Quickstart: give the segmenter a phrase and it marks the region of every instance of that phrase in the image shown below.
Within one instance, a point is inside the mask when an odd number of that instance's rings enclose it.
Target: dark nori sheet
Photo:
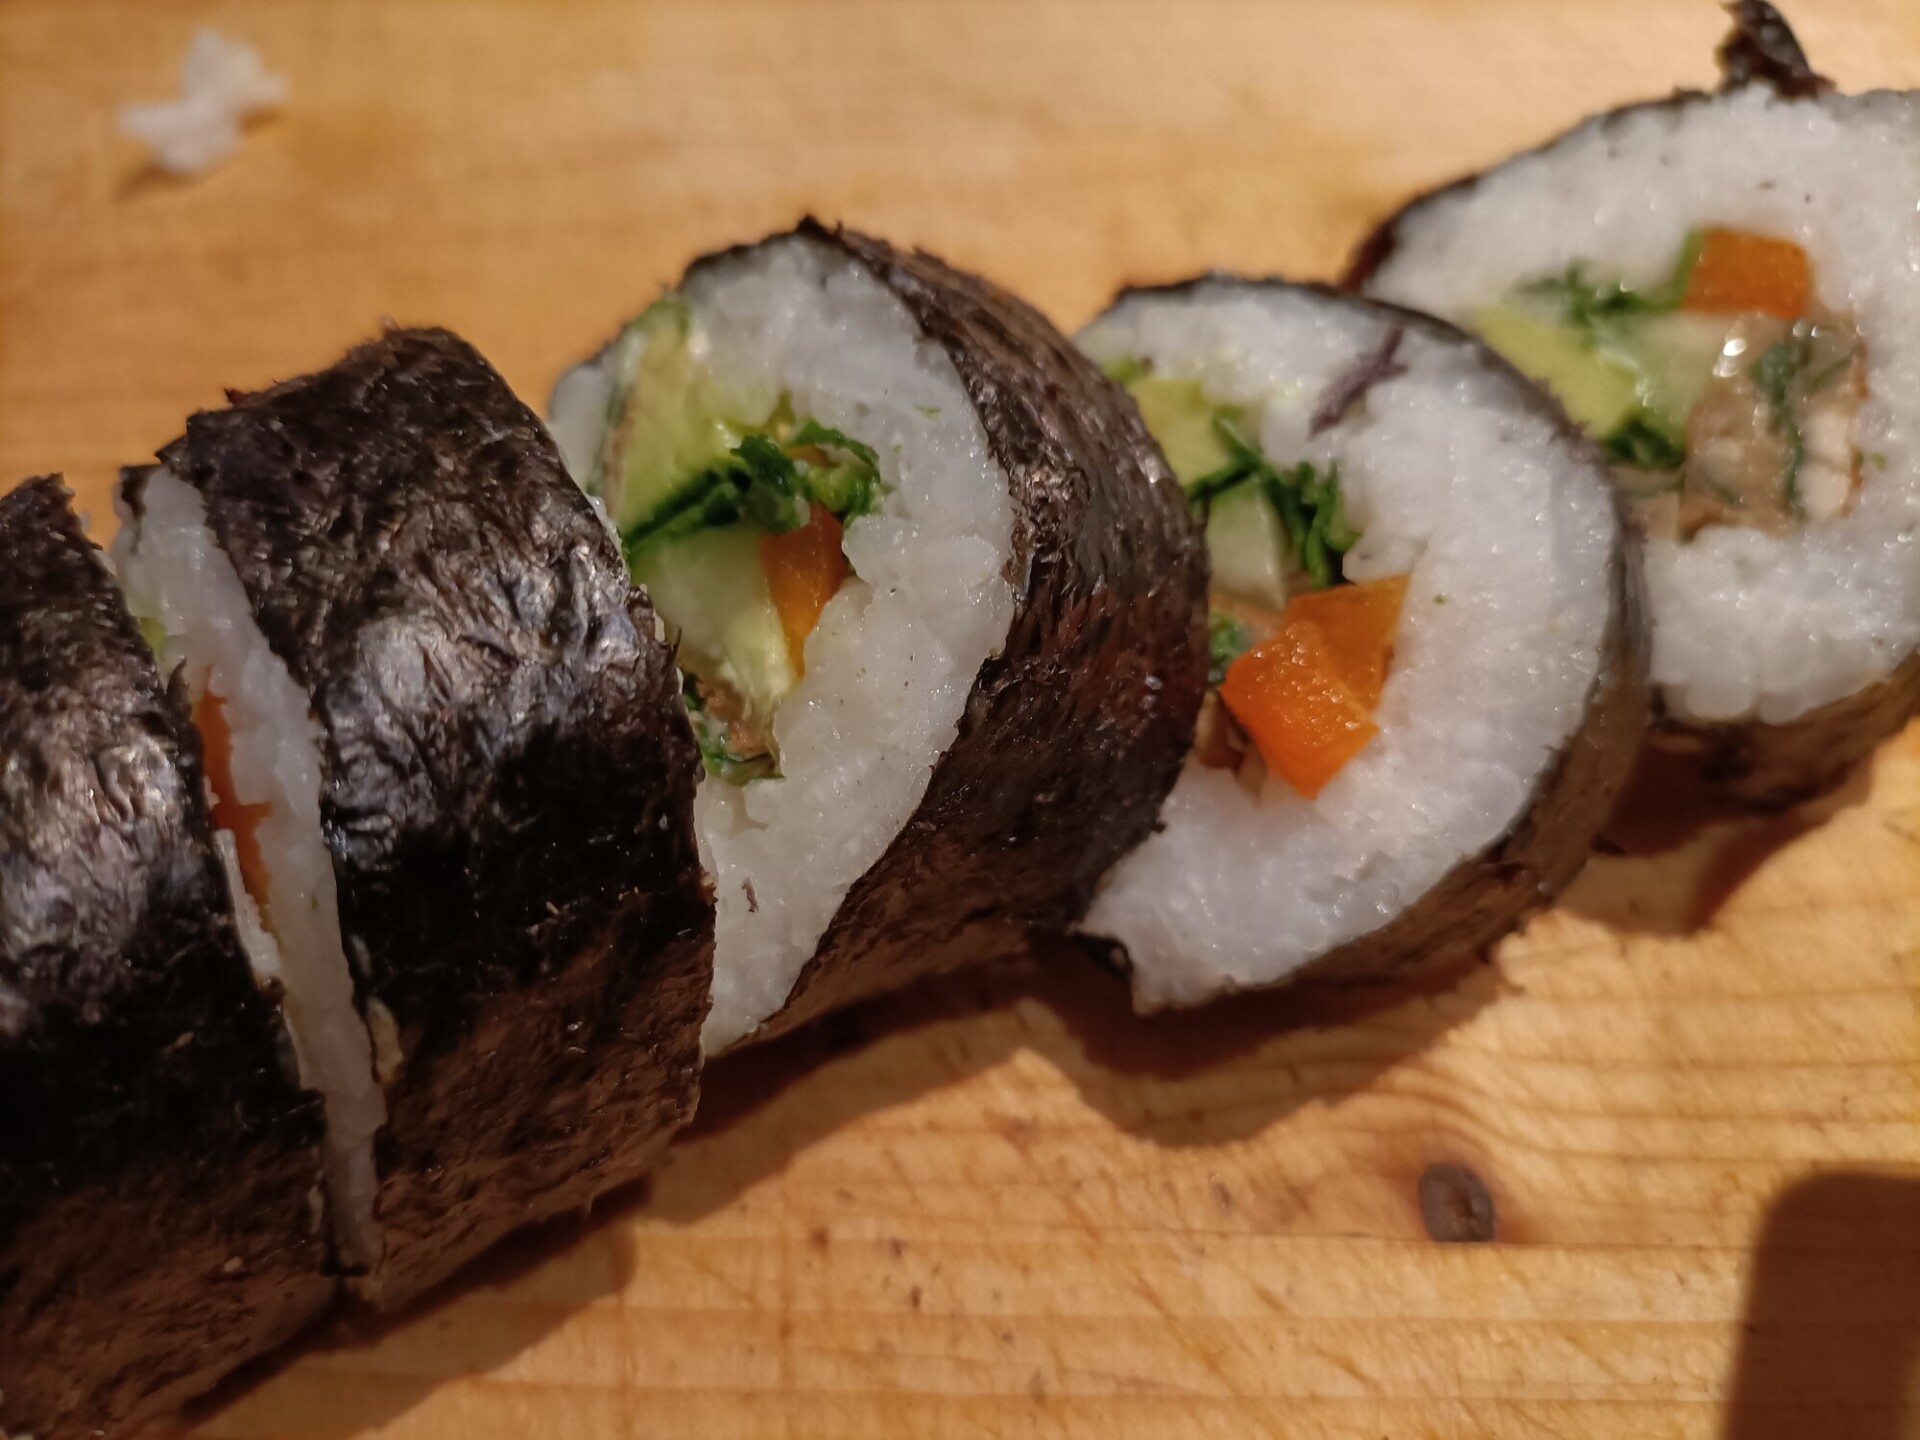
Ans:
[[[930,256],[808,220],[797,233],[866,267],[900,299],[922,331],[950,357],[982,423],[992,454],[1008,475],[1015,508],[1014,554],[1008,576],[1018,589],[1017,609],[1003,649],[977,675],[954,743],[936,766],[922,801],[886,853],[851,889],[784,1007],[759,1034],[777,1034],[854,1000],[959,966],[1021,952],[1034,931],[1062,929],[1082,915],[1100,875],[1150,832],[1190,746],[1207,671],[1205,552],[1176,481],[1126,395],[1034,309],[1002,290]],[[737,249],[696,262],[696,267],[726,263]]]
[[[1599,669],[1579,728],[1537,782],[1527,808],[1501,838],[1458,865],[1385,925],[1330,952],[1287,978],[1289,982],[1370,983],[1441,971],[1483,951],[1554,899],[1580,871],[1627,780],[1649,719],[1648,666],[1650,639],[1639,551],[1614,494],[1618,530],[1609,565],[1610,616],[1599,646]],[[1568,420],[1561,406],[1475,337],[1435,317],[1325,286],[1217,275],[1122,294],[1177,294],[1203,281],[1286,288],[1375,314],[1386,327],[1469,349],[1478,361],[1511,381],[1514,399],[1551,424],[1570,448],[1582,454],[1612,495],[1604,456],[1596,444]],[[1377,352],[1356,362],[1370,370],[1378,366]]]
[[[179,693],[164,683],[98,552],[84,537],[58,481],[44,478],[0,498],[0,1397],[0,1426],[44,1440],[123,1431],[199,1392],[318,1313],[333,1295],[320,1204],[320,1102],[290,1081],[278,1004],[257,988],[236,937],[226,879],[213,847],[197,740]]]
[[[1797,98],[1819,94],[1833,88],[1833,82],[1815,71],[1785,18],[1766,0],[1730,0],[1726,7],[1734,24],[1717,52],[1725,87],[1731,88],[1750,83],[1765,83],[1783,96]]]
[[[266,639],[310,698],[322,741],[322,828],[334,860],[345,945],[375,1040],[397,1032],[400,1055],[381,1072],[391,1119],[376,1141],[386,1259],[356,1287],[382,1305],[402,1303],[512,1228],[572,1208],[644,1173],[696,1102],[701,1024],[710,992],[713,910],[696,852],[690,808],[699,762],[671,655],[608,534],[569,478],[545,429],[471,346],[441,330],[399,330],[354,351],[333,367],[196,416],[161,459],[205,497],[210,527],[233,562]],[[128,474],[128,499],[137,506],[140,475]]]
[[[1805,800],[1839,783],[1878,743],[1897,733],[1920,708],[1920,651],[1904,656],[1885,678],[1787,723],[1741,722],[1693,723],[1681,717],[1659,713],[1653,742],[1667,753],[1699,756],[1702,776],[1731,798],[1768,810]],[[1753,83],[1766,84],[1786,99],[1806,99],[1832,90],[1832,82],[1814,71],[1782,15],[1763,0],[1735,0],[1727,6],[1734,24],[1718,52],[1725,90]],[[1483,176],[1475,174],[1414,198],[1377,226],[1355,251],[1343,284],[1360,291],[1399,247],[1402,228],[1427,205],[1473,191]],[[1514,159],[1542,156],[1572,137],[1597,127],[1603,131],[1638,113],[1709,103],[1713,97],[1697,92],[1680,92],[1668,98],[1621,107],[1594,117]]]
[[[1791,720],[1775,724],[1693,722],[1657,711],[1650,744],[1664,753],[1696,759],[1704,780],[1727,796],[1759,810],[1778,810],[1809,800],[1839,785],[1882,741],[1898,733],[1920,709],[1920,653],[1914,653],[1883,680]]]

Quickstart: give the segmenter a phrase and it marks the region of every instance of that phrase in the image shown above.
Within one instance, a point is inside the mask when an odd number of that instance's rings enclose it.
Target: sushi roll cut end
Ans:
[[[116,554],[131,600],[191,697],[207,745],[217,820],[263,976],[283,986],[301,1071],[326,1098],[336,1247],[359,1295],[386,1306],[404,1303],[506,1232],[639,1177],[694,1107],[713,912],[699,869],[690,812],[697,759],[669,650],[593,509],[570,481],[547,432],[476,352],[446,331],[399,331],[354,351],[335,366],[195,417],[157,465],[126,473]]]
[[[1294,978],[1381,979],[1475,954],[1549,900],[1577,871],[1621,784],[1646,718],[1642,600],[1635,562],[1600,458],[1546,399],[1482,347],[1438,321],[1309,287],[1222,277],[1125,295],[1082,335],[1082,344],[1130,389],[1203,523],[1212,562],[1209,689],[1190,757],[1153,836],[1114,870],[1083,927],[1120,943],[1141,1006],[1185,1004]]]
[[[1370,295],[1423,308],[1468,327],[1551,392],[1608,453],[1616,484],[1645,543],[1661,747],[1699,756],[1707,775],[1756,805],[1788,804],[1830,785],[1911,713],[1920,693],[1920,571],[1910,554],[1920,517],[1920,276],[1909,260],[1920,197],[1920,94],[1839,95],[1813,70],[1777,11],[1745,0],[1721,55],[1728,85],[1715,95],[1686,94],[1605,114],[1504,165],[1415,201],[1377,230],[1357,259],[1352,281]]]
[[[578,481],[600,501],[676,643],[707,774],[695,806],[719,907],[715,993],[704,1042],[709,1054],[930,971],[1019,947],[1027,925],[1070,922],[1103,866],[1149,826],[1198,698],[1199,562],[1191,536],[1122,397],[1038,315],[1003,293],[932,258],[808,222],[793,233],[698,260],[680,284],[555,389],[550,420]],[[1060,710],[1050,750],[1019,743],[1032,786],[982,787],[981,768],[1006,768],[1012,732]],[[1113,612],[1112,628],[1064,629],[1064,606],[1084,594]],[[1154,595],[1140,557],[1174,554]],[[1137,691],[1150,678],[1165,693],[1144,707]],[[1019,844],[1038,847],[1017,867],[1007,859]]]

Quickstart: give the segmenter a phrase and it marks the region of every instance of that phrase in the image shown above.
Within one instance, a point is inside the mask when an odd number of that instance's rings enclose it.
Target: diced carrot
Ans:
[[[1219,691],[1222,702],[1256,745],[1266,766],[1311,800],[1379,731],[1371,715],[1381,696],[1408,577],[1396,576],[1299,595],[1288,603],[1279,633],[1249,650],[1229,666]]]
[[[1281,776],[1301,794],[1311,799],[1379,732],[1366,707],[1340,677],[1325,637],[1313,623],[1290,623],[1281,634],[1246,652],[1229,667],[1219,691],[1222,700],[1255,744],[1269,770]]]
[[[1407,588],[1408,576],[1401,575],[1303,593],[1288,602],[1286,622],[1305,621],[1316,625],[1327,643],[1329,654],[1337,674],[1369,712],[1377,705],[1383,690],[1394,637]]]
[[[265,803],[243,804],[236,799],[231,767],[232,736],[221,697],[209,690],[202,695],[193,717],[203,742],[205,776],[214,797],[210,818],[216,828],[229,831],[234,837],[241,875],[249,893],[265,913],[267,873],[257,829],[272,808]]]
[[[1685,310],[1724,313],[1763,313],[1790,321],[1805,314],[1812,292],[1811,266],[1805,250],[1795,242],[1753,232],[1711,227],[1702,234],[1700,253],[1692,270],[1682,305]]]
[[[812,504],[807,524],[789,532],[762,536],[760,547],[762,563],[796,673],[804,673],[804,643],[817,625],[822,611],[843,583],[849,568],[842,547],[843,525],[823,505]]]

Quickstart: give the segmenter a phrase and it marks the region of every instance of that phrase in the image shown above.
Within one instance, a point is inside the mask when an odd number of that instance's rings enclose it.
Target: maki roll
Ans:
[[[215,808],[285,991],[301,1073],[326,1096],[336,1245],[362,1296],[392,1306],[430,1285],[505,1232],[640,1176],[694,1106],[713,917],[690,822],[698,759],[670,653],[598,517],[569,480],[545,430],[476,352],[446,331],[401,330],[356,350],[332,368],[195,416],[155,466],[124,474],[116,558],[135,611],[191,696],[206,744]]]
[[[1645,630],[1637,564],[1600,454],[1547,397],[1466,335],[1425,317],[1313,287],[1220,277],[1126,294],[1082,334],[1081,345],[1130,389],[1204,523],[1212,563],[1210,689],[1191,754],[1153,837],[1120,863],[1096,899],[1083,929],[1118,942],[1141,1008],[1185,1004],[1305,975],[1336,980],[1376,979],[1449,963],[1482,950],[1552,898],[1579,870],[1625,776],[1646,721]]]
[[[710,1054],[907,980],[1018,948],[1033,927],[1059,928],[1078,918],[1101,872],[1147,833],[1184,754],[1204,687],[1204,556],[1175,484],[1126,398],[1030,307],[932,257],[808,221],[794,232],[697,261],[678,286],[557,387],[550,417],[577,479],[608,508],[630,565],[674,635],[707,770],[695,812],[719,905],[714,1003],[704,1038]]]
[[[1423,308],[1470,327],[1550,390],[1604,447],[1646,550],[1660,747],[1697,757],[1708,778],[1753,804],[1784,805],[1826,787],[1913,713],[1920,691],[1920,272],[1912,263],[1920,194],[1920,94],[1839,95],[1811,70],[1776,12],[1747,0],[1722,55],[1727,87],[1626,108],[1589,121],[1539,149],[1412,203],[1383,226],[1360,254],[1352,279],[1367,293]]]
[[[274,995],[254,982],[204,798],[200,747],[179,689],[164,682],[99,553],[84,537],[58,481],[42,478],[0,497],[0,1432],[51,1440],[125,1432],[209,1387],[227,1371],[284,1339],[328,1303],[318,1099],[294,1083]]]

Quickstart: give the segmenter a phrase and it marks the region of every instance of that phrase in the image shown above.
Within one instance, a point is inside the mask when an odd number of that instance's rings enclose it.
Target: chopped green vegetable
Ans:
[[[1230,458],[1226,464],[1195,481],[1188,489],[1189,505],[1204,516],[1217,498],[1245,483],[1260,484],[1281,519],[1292,554],[1315,590],[1340,582],[1341,555],[1359,541],[1359,534],[1345,518],[1339,488],[1337,463],[1323,477],[1310,462],[1303,462],[1285,471],[1276,470],[1256,446],[1240,434],[1230,413],[1222,412],[1213,417],[1216,434]]]
[[[745,487],[739,493],[741,514],[769,534],[786,533],[805,524],[807,516],[805,498],[799,492],[798,468],[786,451],[765,436],[746,436],[732,454],[747,475]]]
[[[668,507],[684,508],[712,468],[726,462],[744,435],[760,427],[769,417],[727,415],[711,375],[696,356],[690,342],[691,315],[683,298],[668,295],[631,323],[620,337],[613,363],[620,376],[610,408],[605,443],[587,488],[607,493],[614,521],[623,533],[647,524]]]
[[[745,516],[777,533],[795,528],[805,521],[804,501],[795,493],[793,464],[777,446],[757,435],[741,440],[726,460],[699,474],[680,488],[645,521],[628,529],[621,539],[631,569],[638,554],[664,542],[729,525]]]
[[[801,425],[784,445],[764,435],[748,435],[736,444],[726,458],[680,486],[646,520],[626,530],[622,536],[629,563],[640,550],[703,530],[723,527],[745,517],[767,533],[785,533],[805,524],[810,500],[845,518],[872,512],[881,488],[876,456],[870,447],[810,420]],[[795,453],[829,448],[845,452],[850,458],[836,463],[818,464]]]
[[[1109,379],[1123,386],[1130,386],[1151,374],[1151,367],[1143,358],[1130,355],[1122,355],[1104,363],[1101,368]]]
[[[168,639],[168,635],[163,622],[156,618],[143,616],[138,618],[137,622],[140,633],[156,660],[164,666]]]
[[[1756,384],[1770,401],[1783,404],[1793,380],[1803,372],[1811,357],[1811,338],[1797,325],[1786,337],[1769,346],[1750,367],[1750,373]]]
[[[807,419],[786,440],[789,451],[808,446],[836,448],[849,453],[871,468],[877,468],[877,454],[871,447],[848,436],[840,430],[826,426],[813,419]]]
[[[608,497],[630,556],[638,548],[746,518],[773,534],[805,524],[808,502],[818,502],[840,517],[871,513],[882,487],[875,450],[841,431],[809,419],[796,425],[787,399],[725,400],[691,341],[692,315],[684,299],[671,295],[646,311],[623,332],[611,363],[620,378],[610,410],[605,451],[595,471],[596,482],[610,466],[617,466],[619,485]]]
[[[694,677],[690,674],[683,678],[683,701],[688,712],[704,766],[715,777],[734,784],[743,784],[755,779],[777,778],[778,770],[773,757],[768,753],[744,754],[733,748],[729,724],[712,715],[703,698]]]
[[[1805,461],[1805,442],[1791,394],[1795,380],[1804,373],[1812,354],[1812,338],[1804,323],[1797,323],[1787,337],[1768,347],[1748,370],[1751,377],[1768,404],[1772,431],[1785,440],[1789,452],[1782,478],[1782,498],[1788,511],[1797,518],[1806,517],[1798,480]]]
[[[1672,270],[1662,282],[1649,289],[1635,289],[1618,280],[1594,281],[1588,278],[1584,261],[1572,261],[1561,276],[1535,281],[1525,287],[1528,292],[1557,302],[1566,323],[1590,335],[1624,316],[1662,314],[1676,310],[1684,298],[1703,246],[1700,231],[1688,231]]]
[[[876,453],[870,446],[809,418],[785,441],[788,455],[808,448],[841,451],[847,458],[835,464],[820,465],[804,460],[798,483],[807,496],[843,519],[872,513],[877,506],[881,484]]]
[[[616,378],[598,477],[604,478],[628,569],[650,591],[656,611],[670,627],[683,674],[700,677],[685,693],[708,771],[733,783],[778,773],[770,727],[776,710],[800,678],[770,585],[761,551],[765,538],[805,526],[816,504],[845,519],[873,512],[883,489],[877,452],[864,442],[819,421],[795,417],[789,397],[761,391],[724,395],[692,340],[692,316],[684,300],[670,296],[627,327],[607,362]]]
[[[1508,305],[1491,307],[1475,318],[1481,336],[1518,368],[1554,393],[1578,425],[1597,436],[1615,463],[1657,470],[1676,470],[1685,463],[1685,447],[1680,425],[1670,417],[1690,410],[1693,396],[1679,393],[1656,356],[1646,355],[1637,335],[1617,322],[1671,312],[1681,304],[1700,254],[1701,236],[1690,231],[1669,275],[1656,286],[1638,290],[1617,280],[1590,280],[1583,261],[1572,262],[1561,276],[1528,283],[1519,293],[1549,300],[1557,313],[1552,323]]]
[[[682,668],[726,689],[739,702],[731,711],[761,724],[768,721],[799,680],[798,666],[789,649],[760,555],[761,535],[751,524],[738,523],[678,537],[638,549],[629,556],[630,573],[649,590],[655,607],[673,631]]]
[[[1209,614],[1209,652],[1210,658],[1209,685],[1216,688],[1222,684],[1228,667],[1252,646],[1253,638],[1248,626],[1226,612],[1214,611]]]
[[[1108,365],[1108,373],[1123,378],[1149,429],[1185,489],[1190,509],[1208,523],[1208,541],[1217,579],[1228,587],[1269,604],[1284,604],[1287,589],[1283,558],[1290,555],[1316,589],[1340,580],[1340,556],[1360,538],[1346,520],[1340,502],[1337,467],[1323,477],[1307,462],[1281,472],[1240,429],[1243,414],[1238,407],[1217,405],[1207,397],[1197,377],[1152,375],[1144,362],[1125,357]],[[1255,552],[1277,516],[1280,525],[1271,561]],[[1216,504],[1224,507],[1219,528],[1212,522]]]
[[[1260,451],[1240,436],[1232,416],[1217,411],[1209,420],[1216,444],[1225,458],[1223,462],[1187,483],[1186,492],[1189,508],[1197,514],[1208,514],[1214,499],[1247,482],[1263,481],[1272,468]]]
[[[1323,480],[1310,465],[1302,461],[1295,471],[1302,500],[1313,516],[1301,550],[1302,564],[1319,588],[1341,580],[1341,556],[1359,540],[1359,535],[1346,520],[1339,488],[1337,463],[1330,468]]]
[[[1576,424],[1594,435],[1611,435],[1643,410],[1641,380],[1634,366],[1618,354],[1598,350],[1588,336],[1505,305],[1490,307],[1476,315],[1473,328],[1511,364],[1554,394]]]
[[[1218,431],[1218,417],[1224,413],[1237,415],[1237,411],[1224,411],[1206,396],[1199,380],[1189,376],[1147,376],[1131,381],[1127,387],[1140,410],[1142,418],[1183,487],[1191,488],[1201,479],[1230,462],[1231,454],[1222,444]]]
[[[1674,435],[1648,411],[1642,411],[1633,415],[1601,441],[1610,459],[1617,463],[1650,470],[1677,471],[1685,464],[1686,454],[1683,439]]]
[[[880,485],[877,469],[858,461],[832,466],[816,468],[803,473],[800,483],[810,499],[844,520],[872,513],[877,506]]]
[[[1275,609],[1285,606],[1288,593],[1287,566],[1288,542],[1278,514],[1262,486],[1244,483],[1216,497],[1210,507],[1205,529],[1213,587]]]

